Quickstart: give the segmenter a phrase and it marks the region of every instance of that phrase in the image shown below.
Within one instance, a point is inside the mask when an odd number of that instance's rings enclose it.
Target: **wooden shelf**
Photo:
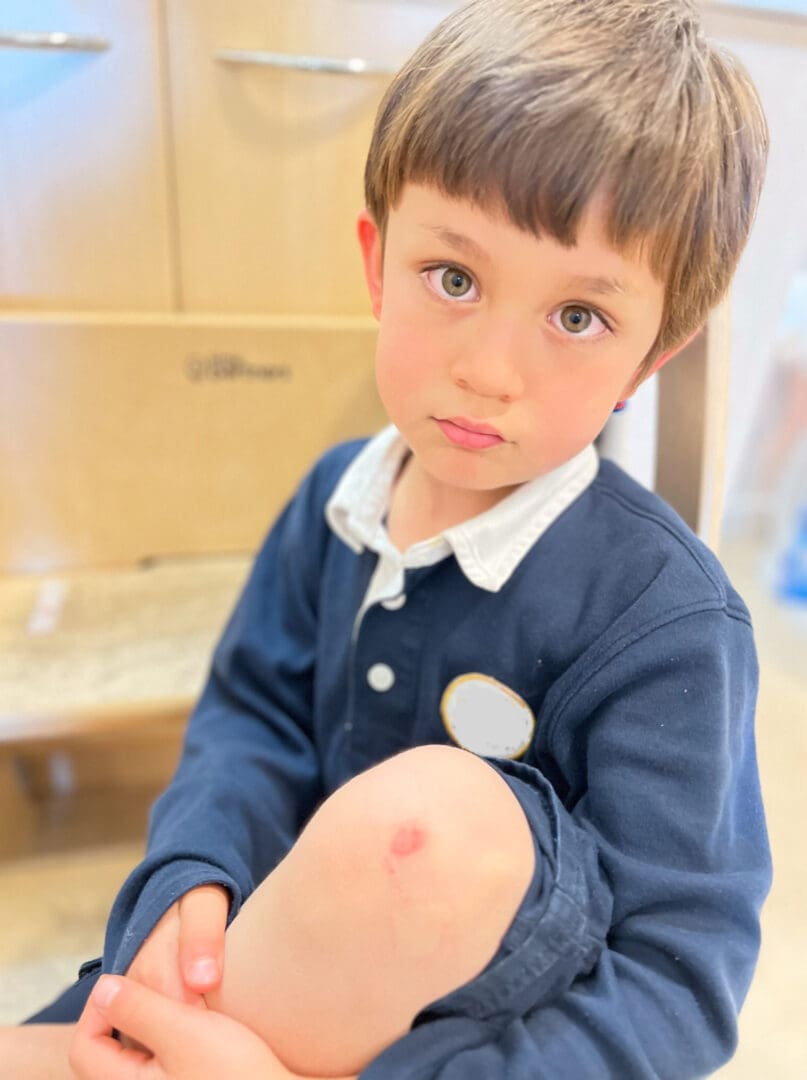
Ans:
[[[167,561],[136,569],[87,571],[63,576],[24,576],[0,578],[0,742],[9,743],[62,737],[93,731],[123,729],[185,717],[202,689],[215,644],[225,625],[251,565],[251,556],[240,555]]]

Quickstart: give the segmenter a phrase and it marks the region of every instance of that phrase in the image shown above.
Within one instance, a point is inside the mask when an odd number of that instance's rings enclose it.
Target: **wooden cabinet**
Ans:
[[[57,47],[0,47],[0,310],[91,309],[170,310],[174,302],[171,246],[172,238],[161,69],[161,24],[158,0],[134,0],[28,3],[0,0],[0,32],[7,44],[14,33],[59,31],[94,39],[76,50],[68,40]]]
[[[355,234],[355,216],[363,205],[363,168],[375,114],[390,74],[454,4],[411,0],[241,0],[235,5],[209,0],[168,0],[167,10],[183,307],[189,311],[209,310],[327,314],[367,313],[367,300]],[[296,57],[305,60],[359,58],[371,63],[376,74],[346,74],[277,66]]]
[[[272,313],[359,314],[367,311],[354,230],[355,217],[363,202],[363,165],[375,112],[389,76],[433,25],[457,3],[435,0],[240,0],[230,5],[211,0],[52,0],[36,5],[0,0],[0,35],[62,31],[92,40],[82,47],[0,47],[0,310],[168,310]],[[277,67],[258,62],[270,53],[294,57],[365,58],[377,69],[375,74],[345,74]]]

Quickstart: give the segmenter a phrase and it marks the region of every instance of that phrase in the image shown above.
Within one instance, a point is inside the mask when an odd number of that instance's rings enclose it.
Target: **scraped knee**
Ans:
[[[453,951],[485,966],[508,928],[531,881],[535,866],[535,850],[525,813],[504,779],[488,763],[467,751],[443,745],[427,745],[405,751],[360,774],[337,791],[320,809],[329,836],[327,856],[334,872],[352,879],[357,887],[376,889],[386,906],[397,903],[413,921],[413,940],[428,928],[416,926],[418,921],[439,920],[444,939],[454,942]],[[316,828],[316,814],[308,828]]]

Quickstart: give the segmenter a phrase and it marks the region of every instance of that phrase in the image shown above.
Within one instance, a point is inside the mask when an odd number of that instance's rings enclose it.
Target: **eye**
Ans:
[[[466,302],[476,301],[479,297],[474,281],[468,273],[457,267],[444,265],[426,269],[423,273],[424,278],[429,286],[441,299],[458,300]]]
[[[610,333],[610,327],[602,316],[592,309],[582,305],[572,304],[563,307],[553,314],[552,318],[558,315],[560,319],[561,327],[572,336],[587,340],[593,339],[603,336],[603,332]],[[602,332],[586,333],[593,326],[596,331],[597,322],[602,328]]]

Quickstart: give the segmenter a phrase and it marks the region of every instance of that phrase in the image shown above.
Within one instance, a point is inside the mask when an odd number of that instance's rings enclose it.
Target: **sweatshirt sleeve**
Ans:
[[[216,651],[207,684],[189,722],[179,766],[170,786],[156,803],[151,816],[146,858],[127,879],[113,907],[107,930],[104,969],[124,973],[153,926],[172,903],[191,888],[208,882],[224,885],[231,894],[230,920],[248,895],[285,854],[322,796],[312,729],[312,700],[319,572],[325,536],[323,481],[315,468],[275,524],[258,555],[248,581]]]
[[[392,1046],[361,1073],[362,1080],[545,1080],[619,1078],[623,1080],[681,1080],[709,1075],[730,1057],[736,1045],[736,1019],[751,980],[759,949],[759,913],[770,884],[770,859],[759,786],[753,729],[758,670],[750,626],[745,612],[702,605],[603,645],[571,668],[537,722],[546,724],[554,776],[551,812],[561,823],[554,836],[576,837],[547,855],[558,867],[593,843],[613,903],[611,924],[596,963],[559,993],[551,993],[520,1015],[477,1019],[445,1009]]]

